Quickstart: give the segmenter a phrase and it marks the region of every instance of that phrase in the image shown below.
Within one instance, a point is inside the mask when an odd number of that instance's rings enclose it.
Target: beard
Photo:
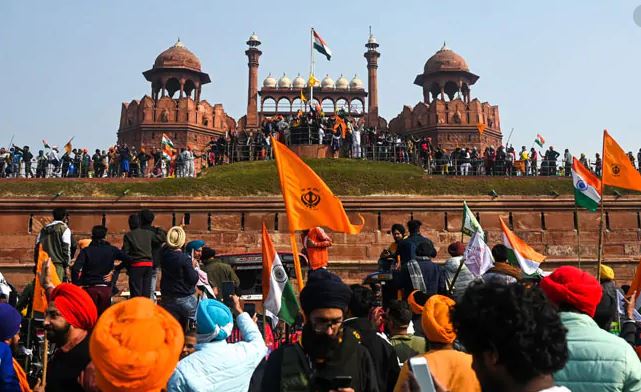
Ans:
[[[314,331],[310,324],[305,324],[302,333],[302,341],[305,352],[311,357],[314,362],[324,362],[332,357],[338,350],[340,346],[340,335],[342,332],[335,336],[331,336],[326,334],[320,334]]]
[[[67,341],[68,334],[71,327],[70,323],[66,323],[64,327],[60,328],[57,328],[50,324],[50,327],[46,329],[47,338],[58,346],[64,345]]]

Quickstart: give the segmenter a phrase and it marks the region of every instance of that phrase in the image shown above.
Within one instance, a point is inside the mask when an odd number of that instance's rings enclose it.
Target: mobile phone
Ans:
[[[227,306],[231,306],[232,303],[231,296],[234,292],[234,283],[230,281],[226,281],[222,282],[222,296],[223,304],[224,302]]]
[[[332,390],[336,390],[344,388],[350,388],[352,383],[352,377],[350,376],[336,376],[331,380],[330,385],[330,389]]]
[[[252,303],[244,303],[243,307],[243,311],[247,313],[253,318],[256,313],[256,304]]]
[[[421,356],[419,357],[414,357],[409,360],[410,368],[419,386],[421,392],[436,392],[432,377],[429,368],[426,358]]]

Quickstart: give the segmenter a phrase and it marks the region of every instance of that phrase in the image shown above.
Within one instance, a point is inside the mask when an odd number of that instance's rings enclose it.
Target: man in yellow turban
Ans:
[[[95,327],[90,342],[90,353],[96,369],[96,384],[102,392],[158,392],[164,389],[177,364],[183,345],[184,338],[182,328],[172,315],[149,299],[142,297],[137,297],[112,306],[103,313]]]
[[[471,355],[455,350],[452,345],[457,337],[449,314],[455,303],[451,298],[440,295],[433,295],[426,301],[422,315],[422,327],[431,349],[423,355],[426,359],[433,378],[451,392],[480,392],[481,388],[472,366],[472,359]],[[408,380],[410,370],[407,364],[402,368],[394,391],[401,391]]]

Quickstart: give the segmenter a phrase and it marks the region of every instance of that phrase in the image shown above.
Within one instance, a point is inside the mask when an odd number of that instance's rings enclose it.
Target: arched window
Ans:
[[[290,101],[286,98],[282,98],[278,100],[277,105],[276,111],[279,113],[290,113],[291,111],[291,105]]]
[[[296,111],[301,110],[305,111],[305,105],[301,99],[299,98],[297,98],[293,100],[292,107],[292,111],[294,112],[298,112]]]
[[[350,108],[350,112],[354,114],[362,114],[363,112],[363,102],[358,99],[354,99],[351,101]]]
[[[269,97],[268,97],[263,100],[261,105],[262,107],[261,111],[266,112],[275,112],[276,110],[276,102],[273,98]]]
[[[168,93],[169,97],[173,98],[175,93],[180,90],[180,83],[177,78],[172,78],[167,81],[166,85],[166,89]]]
[[[328,113],[334,113],[334,103],[331,99],[327,98],[322,100],[322,108],[323,112]]]
[[[343,98],[341,98],[336,101],[336,109],[337,111],[344,110],[345,112],[349,112],[349,104],[347,100]]]

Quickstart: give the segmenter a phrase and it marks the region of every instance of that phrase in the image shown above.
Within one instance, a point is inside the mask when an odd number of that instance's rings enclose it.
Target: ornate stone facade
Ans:
[[[292,80],[284,74],[277,80],[270,74],[264,79],[262,89],[258,90],[258,79],[259,59],[262,52],[257,48],[261,43],[254,32],[247,42],[249,48],[244,52],[248,57],[249,78],[247,115],[239,119],[238,126],[243,129],[254,129],[263,119],[277,115],[293,115],[299,110],[308,111],[310,102],[303,102],[301,95],[310,100],[310,88],[307,80],[299,75]],[[369,94],[365,89],[362,80],[356,75],[350,80],[341,74],[335,82],[328,74],[314,85],[312,105],[320,105],[323,111],[330,115],[341,109],[347,111],[361,123],[368,127],[381,128],[387,128],[387,121],[378,115],[378,96],[377,79],[378,59],[381,55],[377,50],[379,44],[371,33],[366,46],[368,50],[364,55],[367,60]]]
[[[118,131],[118,143],[125,143],[131,146],[142,147],[149,151],[154,147],[160,147],[163,132],[172,140],[176,148],[189,146],[198,151],[202,151],[211,139],[236,128],[236,121],[226,114],[221,103],[212,105],[205,100],[200,99],[202,85],[210,82],[209,75],[201,71],[200,60],[179,41],[175,45],[163,52],[156,58],[153,68],[142,73],[151,84],[151,96],[146,95],[140,100],[122,103],[120,123]]]
[[[471,98],[470,86],[480,78],[469,71],[469,67],[464,59],[444,45],[439,51],[426,62],[423,73],[416,76],[414,83],[423,88],[423,102],[417,103],[414,107],[404,106],[400,114],[390,121],[390,130],[399,134],[431,137],[434,145],[450,150],[459,147],[476,147],[481,150],[488,146],[498,146],[502,144],[499,110],[498,106],[483,102],[476,98]]]

